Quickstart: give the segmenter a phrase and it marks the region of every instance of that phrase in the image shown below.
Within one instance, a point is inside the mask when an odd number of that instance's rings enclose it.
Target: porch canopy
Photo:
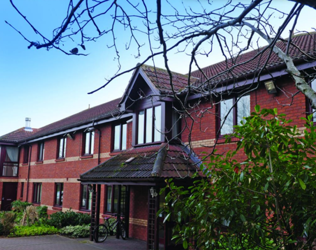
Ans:
[[[196,173],[202,176],[200,168],[201,161],[183,145],[171,145],[164,143],[163,144],[150,146],[133,148],[124,152],[120,153],[81,175],[79,180],[84,184],[104,184],[113,185],[117,184],[122,185],[146,185],[151,186],[164,183],[164,179],[172,178],[180,182],[190,182],[191,177]]]

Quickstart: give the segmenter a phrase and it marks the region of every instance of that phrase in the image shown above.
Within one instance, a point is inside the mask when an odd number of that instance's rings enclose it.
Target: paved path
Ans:
[[[91,241],[87,238],[81,239],[72,239],[58,235],[49,235],[45,236],[35,236],[15,238],[0,238],[0,250],[95,250],[99,249],[108,250],[146,250],[146,242],[138,240],[133,239],[129,239],[125,240],[117,239],[113,236],[108,238],[105,242],[101,243],[95,243]]]

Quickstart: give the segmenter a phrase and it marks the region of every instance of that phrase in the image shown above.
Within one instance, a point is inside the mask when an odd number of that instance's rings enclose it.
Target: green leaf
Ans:
[[[244,176],[244,172],[242,171],[240,175],[240,181],[242,181]]]
[[[299,177],[298,180],[300,184],[302,189],[305,190],[306,189],[306,185]]]
[[[183,248],[186,249],[188,248],[188,244],[186,240],[184,240],[183,243]]]
[[[246,217],[245,219],[244,214],[243,216],[241,213],[240,218],[242,221],[242,222],[246,222]]]
[[[257,104],[254,108],[257,113],[261,112],[260,111],[260,106],[258,105]]]

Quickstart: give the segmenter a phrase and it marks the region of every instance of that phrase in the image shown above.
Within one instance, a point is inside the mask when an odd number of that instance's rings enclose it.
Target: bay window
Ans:
[[[0,146],[0,174],[3,176],[17,176],[18,172],[18,155],[19,151],[18,147],[6,146]]]

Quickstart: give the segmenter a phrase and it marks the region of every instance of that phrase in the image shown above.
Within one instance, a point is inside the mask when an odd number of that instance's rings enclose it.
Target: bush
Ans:
[[[41,235],[50,234],[54,234],[58,233],[58,229],[52,226],[44,225],[39,226],[37,225],[34,225],[30,226],[17,226],[15,227],[15,231],[10,233],[9,237],[13,237],[17,236],[21,237],[22,236],[28,236]]]
[[[61,229],[60,229],[59,233],[66,236],[80,238],[89,237],[90,233],[90,225],[79,225],[75,226],[67,226]]]
[[[50,214],[50,219],[48,220],[48,224],[57,228],[62,228],[67,226],[86,225],[90,223],[91,219],[89,215],[87,214],[77,213],[73,211],[69,210],[65,212],[58,212],[51,215]]]
[[[23,213],[26,208],[27,207],[31,205],[32,205],[32,203],[20,201],[21,200],[16,200],[12,202],[11,205],[13,211],[17,212],[21,212]]]
[[[14,226],[14,222],[16,215],[12,212],[6,212],[1,216],[3,216],[0,220],[0,224],[2,224],[2,234],[5,235],[9,235],[12,231],[13,233]]]
[[[24,212],[27,207],[32,205],[32,203],[25,202],[18,200],[11,202],[12,211],[16,214],[15,223],[20,223],[21,219],[22,220]]]

